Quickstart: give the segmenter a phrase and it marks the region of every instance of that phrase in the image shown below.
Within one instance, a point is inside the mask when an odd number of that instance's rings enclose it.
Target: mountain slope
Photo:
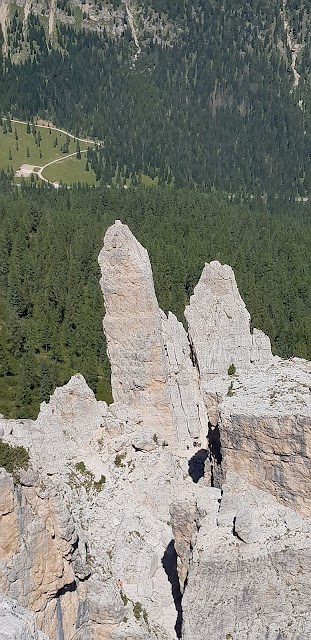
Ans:
[[[97,137],[105,143],[105,158],[98,157],[102,177],[109,183],[118,166],[125,177],[141,171],[166,183],[175,178],[175,185],[196,184],[209,189],[214,186],[232,193],[245,188],[254,195],[308,195],[310,186],[310,18],[305,3],[258,0],[241,4],[230,0],[180,3],[159,0],[152,3],[102,5],[95,10],[94,21],[78,21],[69,13],[79,10],[64,2],[50,34],[44,22],[48,17],[30,14],[26,17],[13,15],[3,49],[9,48],[12,58],[6,58],[0,81],[1,92],[0,110],[25,119],[37,114],[73,131]],[[25,60],[20,64],[11,65],[11,61]],[[100,24],[100,14],[107,16]]]

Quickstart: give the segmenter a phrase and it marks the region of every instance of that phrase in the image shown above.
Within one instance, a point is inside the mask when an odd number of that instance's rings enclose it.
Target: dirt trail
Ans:
[[[55,183],[49,180],[43,176],[42,172],[48,167],[54,164],[62,161],[74,156],[76,156],[76,152],[69,154],[50,162],[41,167],[37,173],[39,178],[44,181],[55,186]],[[86,148],[85,150],[80,151],[81,154],[87,152]]]
[[[6,55],[8,51],[7,32],[7,22],[9,7],[7,0],[0,0],[0,25],[2,30],[3,38],[3,54]]]
[[[66,131],[56,127],[41,124],[37,124],[35,123],[36,128],[42,128],[49,129],[52,131],[56,131],[62,133],[63,133],[72,139],[91,144],[95,144],[99,145],[104,144],[100,141],[96,141],[91,139],[83,139],[76,136]],[[17,119],[12,119],[11,122],[13,122],[27,125],[28,124],[26,121],[22,121]]]

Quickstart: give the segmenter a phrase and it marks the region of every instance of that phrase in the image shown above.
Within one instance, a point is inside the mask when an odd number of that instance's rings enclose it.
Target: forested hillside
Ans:
[[[292,353],[311,359],[311,316],[310,205],[296,201],[311,198],[311,58],[311,17],[305,0],[206,0],[162,0],[95,3],[89,16],[74,0],[59,0],[50,21],[42,2],[23,14],[23,0],[18,6],[6,0],[0,19],[0,117],[4,139],[10,117],[31,122],[36,115],[82,137],[93,136],[102,144],[86,151],[86,169],[93,168],[98,189],[76,186],[72,190],[22,185],[18,192],[11,187],[13,171],[0,172],[0,302],[0,411],[10,416],[32,416],[54,387],[65,382],[73,372],[81,371],[98,396],[110,399],[109,370],[102,329],[103,303],[98,284],[97,258],[106,228],[117,218],[127,223],[150,253],[160,305],[183,319],[183,310],[206,261],[217,259],[234,267],[240,291],[253,317],[254,324],[270,335],[275,352],[286,357]],[[155,179],[159,186],[148,190],[139,185],[143,174]],[[37,146],[38,163],[44,151]],[[126,179],[129,190],[121,188]],[[15,134],[16,154],[19,141]]]
[[[97,158],[97,174],[109,182],[117,170],[125,177],[143,172],[166,184],[174,180],[176,186],[198,185],[209,190],[213,187],[235,193],[245,190],[257,196],[309,195],[311,187],[310,148],[311,142],[310,59],[311,17],[305,0],[254,0],[241,3],[234,0],[154,0],[137,3],[136,30],[140,48],[138,52],[123,4],[122,28],[119,36],[112,36],[103,28],[95,33],[57,22],[51,42],[47,37],[40,17],[29,13],[26,31],[14,13],[7,37],[15,51],[22,51],[26,42],[28,54],[19,64],[13,64],[7,55],[0,72],[0,112],[27,120],[37,114],[76,133],[96,137],[104,143],[104,154]]]
[[[182,321],[184,308],[198,280],[205,261],[217,259],[234,267],[239,288],[256,327],[263,329],[271,338],[274,352],[286,357],[293,354],[311,359],[311,268],[310,251],[311,241],[310,204],[275,203],[271,209],[260,202],[236,203],[215,194],[205,194],[183,189],[137,187],[130,190],[82,187],[56,190],[51,187],[25,187],[10,193],[10,184],[2,174],[0,202],[0,289],[1,293],[0,332],[0,411],[6,415],[24,417],[37,415],[38,405],[55,387],[67,381],[72,373],[81,372],[100,398],[110,400],[109,379],[109,364],[106,357],[102,321],[104,310],[99,284],[97,257],[107,228],[116,218],[125,222],[150,253],[158,299],[164,311],[173,310]]]

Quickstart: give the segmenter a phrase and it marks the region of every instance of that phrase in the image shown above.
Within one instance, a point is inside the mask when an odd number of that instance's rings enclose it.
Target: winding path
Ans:
[[[52,131],[56,131],[62,133],[71,138],[77,141],[86,143],[94,145],[98,144],[99,145],[103,144],[102,142],[93,140],[88,138],[84,139],[76,136],[66,131],[56,127],[47,125],[40,125],[35,123],[35,127],[49,129]],[[76,150],[75,152],[56,159],[40,167],[39,171],[33,171],[34,174],[37,174],[40,179],[46,182],[55,186],[57,183],[52,182],[43,176],[43,172],[47,167],[71,157],[76,155]],[[11,122],[28,125],[30,123],[16,119],[11,119]],[[87,152],[87,149],[80,150],[81,154]]]
[[[34,172],[32,173],[37,173],[38,177],[42,180],[54,186],[58,185],[58,183],[51,182],[51,181],[44,177],[42,172],[48,167],[56,163],[60,162],[69,158],[73,156],[76,156],[77,152],[76,152],[69,154],[57,159],[50,162],[41,167],[38,172]],[[87,149],[80,150],[80,154],[88,152],[87,151]]]
[[[34,123],[36,127],[41,128],[49,129],[52,131],[57,131],[61,133],[63,133],[69,137],[80,142],[83,142],[96,145],[96,144],[101,145],[104,143],[102,141],[98,141],[87,138],[85,139],[77,137],[76,135],[72,134],[65,130],[52,126],[46,125],[42,125],[35,123]],[[23,121],[16,119],[11,119],[11,122],[13,122],[27,125],[30,122]]]

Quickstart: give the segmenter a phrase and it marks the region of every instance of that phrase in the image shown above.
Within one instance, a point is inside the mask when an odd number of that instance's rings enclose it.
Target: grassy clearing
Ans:
[[[82,24],[82,9],[79,7],[75,7],[74,13],[75,21],[74,26],[76,30],[81,30]]]
[[[143,174],[141,174],[141,181],[143,185],[148,186],[157,186],[158,182],[158,177],[152,178],[147,175]]]
[[[27,134],[27,128],[26,124],[11,122],[12,132],[4,133],[7,128],[7,123],[3,119],[3,127],[0,126],[0,168],[7,170],[11,165],[15,173],[22,163],[33,165],[40,167],[65,155],[75,152],[76,146],[75,142],[73,138],[68,138],[68,151],[66,145],[67,139],[67,135],[54,130],[38,126],[34,127],[36,131],[32,132],[32,126],[30,125],[31,132]],[[64,163],[56,163],[53,174],[53,181],[61,181],[71,183],[80,181],[91,183],[96,180],[93,171],[85,172],[85,160],[82,153],[82,160],[70,163],[70,170],[66,171],[66,175],[64,176]],[[88,174],[89,172],[90,176],[85,178],[82,173]],[[39,147],[38,142],[39,133],[41,138]],[[61,148],[65,144],[65,154]],[[83,149],[83,143],[79,143]],[[84,143],[85,148],[88,145]],[[77,176],[74,175],[77,170]]]
[[[95,175],[93,170],[85,171],[86,161],[86,153],[81,153],[81,159],[79,160],[74,156],[63,160],[48,167],[43,172],[43,176],[50,181],[53,182],[61,181],[66,184],[72,184],[77,182],[91,184],[96,184]]]

